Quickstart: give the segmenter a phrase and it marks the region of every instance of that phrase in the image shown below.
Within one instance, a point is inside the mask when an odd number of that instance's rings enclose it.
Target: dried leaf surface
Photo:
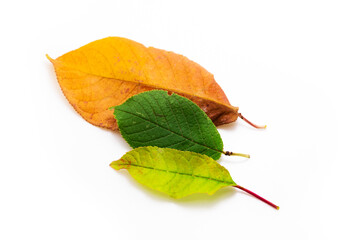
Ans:
[[[64,94],[70,103],[83,118],[94,125],[116,130],[117,126],[116,122],[109,107],[118,105],[135,94],[154,89],[160,89],[179,94],[188,98],[199,106],[213,121],[217,125],[233,122],[238,118],[238,108],[231,106],[224,92],[215,81],[213,75],[196,63],[179,54],[151,47],[147,48],[141,44],[125,38],[115,37],[110,37],[92,42],[78,49],[65,54],[55,59],[48,57],[55,69],[58,81]]]
[[[220,135],[215,126],[205,113],[194,103],[186,98],[176,94],[168,95],[166,91],[158,90],[153,90],[138,94],[130,98],[121,105],[114,107],[114,114],[123,137],[129,144],[133,148],[144,146],[154,146],[171,148],[185,151],[190,151],[204,154],[216,160],[219,159],[223,150],[223,143]]]
[[[228,186],[235,186],[236,184],[232,179],[228,171],[223,167],[211,158],[207,156],[192,152],[175,150],[175,149],[152,147],[140,147],[125,154],[120,160],[112,162],[110,166],[116,170],[127,169],[133,178],[143,185],[158,191],[165,193],[174,198],[181,198],[196,193],[207,193],[211,195],[221,188]]]

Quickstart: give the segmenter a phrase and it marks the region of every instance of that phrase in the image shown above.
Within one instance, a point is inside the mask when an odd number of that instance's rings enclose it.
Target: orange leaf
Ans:
[[[110,107],[121,104],[129,97],[142,92],[155,89],[160,89],[176,93],[188,98],[197,104],[213,121],[215,125],[225,124],[235,121],[238,117],[238,108],[231,106],[224,92],[215,81],[213,75],[196,63],[179,54],[151,47],[147,48],[141,44],[125,38],[115,37],[110,37],[92,42],[78,49],[65,54],[55,60],[47,56],[54,66],[58,81],[64,94],[70,103],[83,118],[94,125],[114,130],[118,128]]]

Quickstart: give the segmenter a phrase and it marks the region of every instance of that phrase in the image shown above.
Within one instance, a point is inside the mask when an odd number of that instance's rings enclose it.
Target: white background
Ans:
[[[360,115],[359,111],[360,51],[360,1],[242,1],[63,1],[3,1],[0,5],[1,42],[0,49],[0,96],[1,110],[0,141],[0,239],[69,239],[127,239],[298,239],[360,239],[359,228],[359,153]],[[119,36],[129,38],[144,44],[180,53],[199,63],[213,74],[226,93],[231,103],[240,108],[240,112],[255,123],[269,125],[266,131],[256,130],[241,121],[219,128],[226,150],[248,153],[253,157],[249,160],[223,156],[219,162],[227,168],[236,182],[281,206],[277,211],[237,189],[225,188],[213,195],[194,195],[178,201],[146,188],[135,182],[126,171],[116,172],[107,165],[131,149],[118,133],[104,130],[89,124],[76,113],[61,93],[51,64],[45,57],[46,53],[55,58],[90,42],[108,36]]]

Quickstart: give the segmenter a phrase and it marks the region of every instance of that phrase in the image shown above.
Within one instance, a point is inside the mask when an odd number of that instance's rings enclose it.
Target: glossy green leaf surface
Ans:
[[[123,155],[120,160],[112,162],[110,166],[116,170],[127,169],[133,178],[143,185],[158,191],[165,193],[174,198],[179,198],[196,193],[207,193],[210,195],[214,193],[219,189],[228,186],[235,186],[236,184],[232,179],[228,171],[210,157],[197,153],[166,148],[150,147],[139,147]]]
[[[166,148],[171,148],[186,151],[190,151],[204,154],[216,160],[219,159],[223,150],[223,142],[215,126],[208,116],[194,103],[186,98],[175,94],[169,95],[166,91],[158,90],[154,90],[138,94],[130,98],[121,105],[113,107],[116,120],[121,134],[131,147],[135,148],[143,146],[156,146]]]

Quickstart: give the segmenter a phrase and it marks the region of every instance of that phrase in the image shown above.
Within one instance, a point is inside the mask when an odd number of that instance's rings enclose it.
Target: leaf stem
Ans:
[[[224,150],[223,153],[224,154],[228,156],[239,156],[247,158],[250,158],[250,155],[248,154],[239,153],[235,153],[228,151],[225,152]]]
[[[250,125],[254,127],[255,128],[260,129],[264,129],[268,126],[265,126],[267,125],[261,126],[254,124],[248,120],[240,113],[238,113],[239,117]]]
[[[264,202],[277,210],[279,210],[279,206],[276,205],[265,199],[253,192],[249,190],[238,185],[234,186],[232,187],[234,187],[242,190],[248,193],[254,197]]]

